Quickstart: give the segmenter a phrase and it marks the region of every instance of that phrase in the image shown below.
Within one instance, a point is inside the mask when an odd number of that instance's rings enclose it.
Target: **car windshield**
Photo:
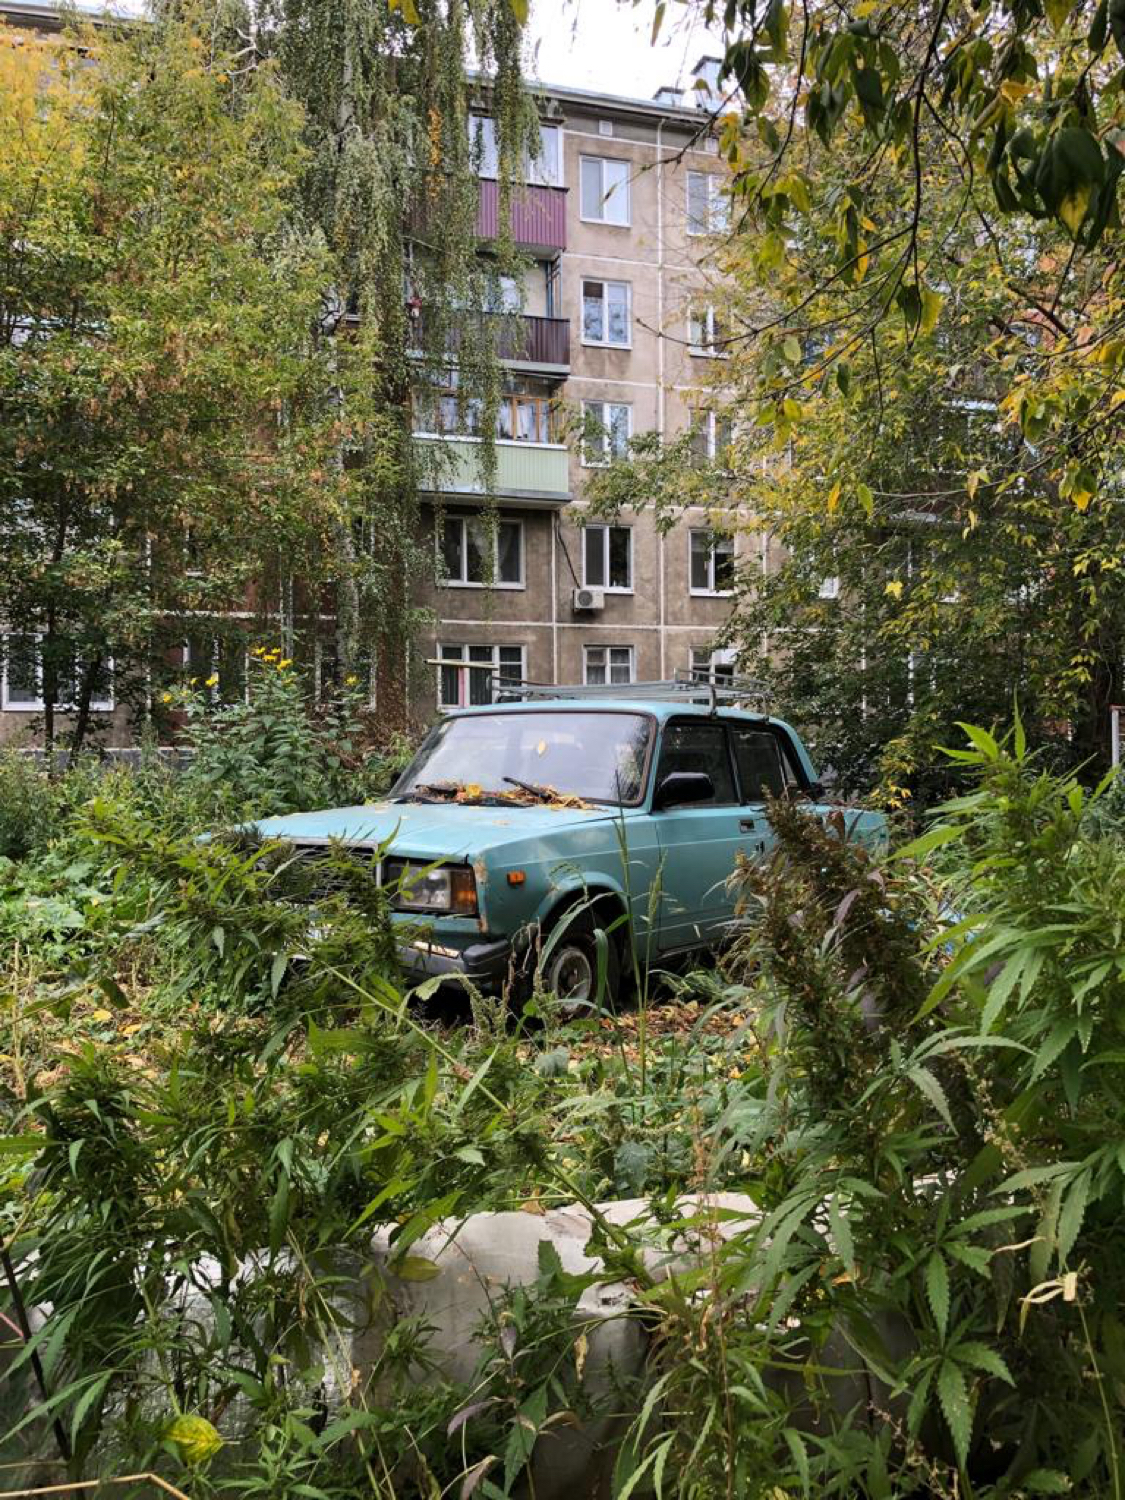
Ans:
[[[545,711],[472,715],[447,720],[433,731],[391,794],[396,798],[441,799],[472,791],[472,800],[494,795],[509,800],[551,801],[568,797],[597,802],[632,804],[640,800],[652,726],[649,717],[631,713]]]

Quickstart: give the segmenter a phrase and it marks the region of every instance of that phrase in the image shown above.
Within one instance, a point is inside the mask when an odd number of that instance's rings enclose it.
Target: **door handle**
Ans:
[[[755,831],[756,826],[754,818],[742,818],[739,823],[740,832],[745,833],[751,833]]]

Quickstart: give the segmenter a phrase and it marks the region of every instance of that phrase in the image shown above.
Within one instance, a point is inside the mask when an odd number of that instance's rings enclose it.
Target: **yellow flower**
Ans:
[[[206,679],[204,685],[208,688],[213,688],[218,685],[219,679],[217,673],[214,673]]]
[[[292,659],[284,658],[279,660],[277,664],[279,670],[283,670],[293,665]]]
[[[354,674],[349,674],[344,678],[345,685],[350,687],[358,684],[358,677]]]
[[[255,646],[251,648],[250,654],[256,657],[261,657],[264,653],[264,648],[261,646]]]
[[[173,693],[165,691],[161,696],[161,701],[165,704],[170,704],[173,700]]]
[[[891,596],[897,599],[901,599],[904,586],[902,580],[895,580],[885,584],[885,595]]]

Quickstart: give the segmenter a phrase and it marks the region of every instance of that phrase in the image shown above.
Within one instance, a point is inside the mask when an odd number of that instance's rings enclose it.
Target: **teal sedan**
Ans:
[[[437,723],[385,802],[263,820],[258,833],[311,853],[335,842],[378,859],[404,933],[404,959],[418,975],[461,978],[492,994],[525,987],[538,967],[545,987],[573,1003],[593,1000],[601,982],[612,992],[623,969],[717,946],[730,933],[735,909],[730,879],[739,855],[764,859],[774,843],[766,805],[768,796],[799,796],[821,816],[830,810],[806,749],[790,726],[772,717],[706,703],[602,697],[589,702],[561,697],[459,710]],[[848,810],[853,836],[874,845],[885,838],[884,819],[876,812]]]

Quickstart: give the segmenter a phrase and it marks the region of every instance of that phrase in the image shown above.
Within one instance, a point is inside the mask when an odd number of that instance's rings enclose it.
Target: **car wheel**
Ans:
[[[585,1011],[598,1003],[598,980],[600,963],[597,918],[589,910],[576,913],[563,913],[543,944],[544,953],[539,962],[542,985],[545,990],[556,995],[564,1007]],[[616,934],[608,933],[606,941],[604,988],[600,998],[602,1004],[612,1004],[616,1001],[620,977],[620,950]]]

